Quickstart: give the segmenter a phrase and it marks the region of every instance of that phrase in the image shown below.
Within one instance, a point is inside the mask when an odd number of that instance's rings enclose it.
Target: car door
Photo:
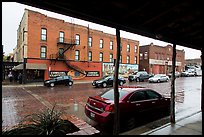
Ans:
[[[163,103],[161,99],[161,95],[157,93],[153,90],[147,89],[149,90],[145,90],[146,94],[147,94],[147,98],[149,101],[149,107],[151,107],[151,109],[149,109],[149,113],[151,113],[153,115],[157,115],[159,112],[160,114],[160,112],[162,108]]]
[[[113,77],[110,77],[109,79],[108,77],[107,84],[113,86]]]
[[[144,91],[137,91],[135,92],[130,96],[129,101],[129,112],[127,113],[132,114],[135,116],[142,116],[147,113],[148,108],[149,110],[149,105],[146,94]]]

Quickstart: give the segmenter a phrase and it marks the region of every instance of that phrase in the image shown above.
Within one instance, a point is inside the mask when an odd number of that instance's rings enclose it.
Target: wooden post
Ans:
[[[201,82],[201,112],[203,108],[203,89],[202,91],[203,88],[203,84]],[[202,61],[203,57],[203,47],[201,50],[201,64],[202,76],[202,78],[204,73],[203,70],[203,59]]]
[[[118,83],[118,74],[119,68],[120,52],[120,42],[121,44],[120,35],[120,31],[117,27],[116,31],[117,45],[117,52],[115,65],[114,78],[114,84],[113,82],[114,90],[114,109],[115,107],[114,111],[115,109],[114,114],[114,120],[113,135],[118,135],[120,130],[119,114],[119,98]]]
[[[173,49],[172,64],[172,72],[171,87],[171,105],[170,109],[171,109],[170,115],[170,119],[171,123],[175,124],[175,71],[176,57],[176,44],[173,44]]]

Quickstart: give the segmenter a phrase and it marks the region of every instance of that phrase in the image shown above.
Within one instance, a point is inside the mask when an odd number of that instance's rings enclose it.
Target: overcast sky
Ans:
[[[79,24],[84,26],[88,26],[93,29],[100,30],[106,33],[115,34],[115,29],[103,26],[93,23],[74,18],[55,13],[40,9],[25,5],[14,2],[2,2],[2,45],[4,45],[3,50],[7,56],[10,53],[12,53],[17,44],[17,30],[23,15],[25,7],[26,8],[35,11],[37,11],[48,16],[56,18],[65,20],[67,22],[71,22],[71,21],[76,24]],[[121,37],[137,40],[140,42],[140,46],[143,45],[147,45],[151,43],[153,43],[156,45],[162,46],[166,46],[168,43],[149,38],[134,34],[122,31],[121,32]],[[200,58],[201,52],[198,50],[196,50],[177,45],[177,49],[181,49],[180,50],[184,49],[185,51],[185,59],[189,59]]]

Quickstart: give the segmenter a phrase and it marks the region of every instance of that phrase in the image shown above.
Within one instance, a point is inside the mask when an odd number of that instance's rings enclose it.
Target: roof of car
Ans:
[[[149,89],[141,86],[120,86],[122,87],[118,87],[120,88],[124,91],[131,92],[139,90],[147,89]]]

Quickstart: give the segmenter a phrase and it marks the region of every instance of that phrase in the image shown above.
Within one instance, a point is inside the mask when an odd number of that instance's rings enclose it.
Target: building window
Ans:
[[[80,55],[79,50],[76,50],[75,53],[75,60],[78,61],[79,61],[80,57]]]
[[[127,64],[131,63],[130,62],[130,56],[127,56]]]
[[[80,45],[80,35],[76,34],[76,45]]]
[[[88,39],[88,43],[89,47],[92,47],[92,37],[89,37]]]
[[[120,63],[122,63],[122,56],[120,54]]]
[[[137,56],[135,56],[134,59],[134,63],[137,64]]]
[[[110,41],[110,50],[113,50],[113,41]]]
[[[47,41],[47,29],[43,28],[41,28],[41,40],[43,41]]]
[[[120,43],[120,51],[122,51],[122,43]]]
[[[103,53],[101,51],[99,57],[101,59],[99,59],[102,63],[103,61]]]
[[[100,48],[103,48],[103,39],[100,39]]]
[[[137,45],[135,45],[135,47],[134,52],[137,53]]]
[[[144,54],[144,59],[148,59],[148,53],[146,51]]]
[[[130,52],[130,44],[127,44],[127,52]]]
[[[113,54],[111,52],[110,57],[110,62],[113,62]]]
[[[59,42],[64,43],[64,32],[60,32],[59,35]]]
[[[46,46],[41,46],[41,52],[40,57],[44,59],[46,58]]]
[[[143,60],[143,53],[140,53],[140,60]]]
[[[93,52],[89,51],[88,56],[89,61],[92,61],[92,53]]]

